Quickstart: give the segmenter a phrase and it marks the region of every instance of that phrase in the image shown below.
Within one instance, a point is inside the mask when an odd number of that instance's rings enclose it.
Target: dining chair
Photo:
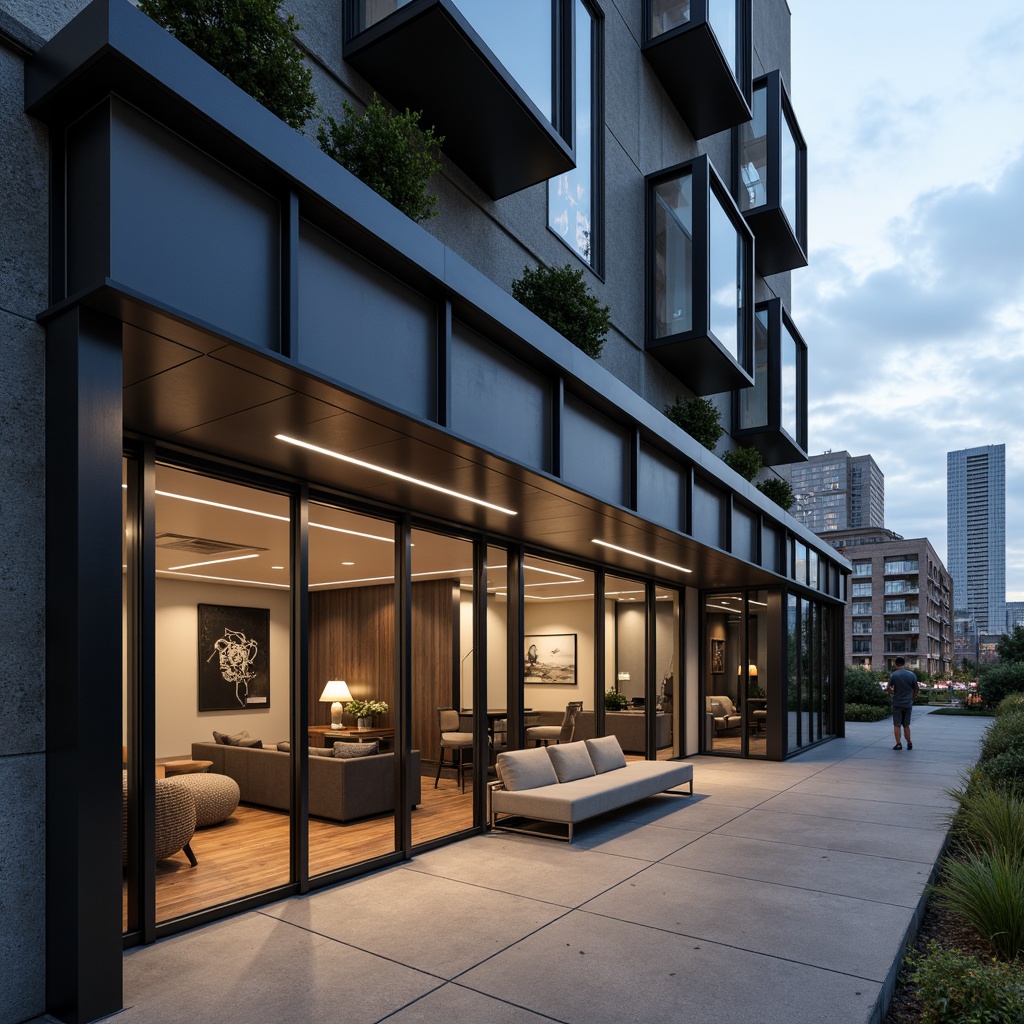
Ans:
[[[455,769],[457,782],[465,793],[465,775],[467,767],[472,770],[472,753],[474,740],[473,733],[460,731],[460,722],[459,713],[452,707],[437,708],[440,737],[440,747],[434,788],[437,788],[442,768],[450,767]],[[445,750],[452,751],[452,760],[450,764],[445,763]],[[466,751],[470,751],[467,765]]]
[[[525,734],[527,742],[532,740],[537,745],[547,745],[553,741],[558,744],[571,742],[574,734],[576,719],[583,706],[583,701],[574,701],[567,704],[561,725],[549,725],[533,726],[526,729]]]

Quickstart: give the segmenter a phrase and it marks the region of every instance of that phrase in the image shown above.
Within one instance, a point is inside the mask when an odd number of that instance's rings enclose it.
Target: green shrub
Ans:
[[[981,771],[967,786],[955,794],[960,806],[960,813],[955,816],[956,829],[963,842],[975,853],[1006,857],[1020,861],[1024,859],[1024,800],[1015,795],[1002,792],[995,788]]]
[[[981,853],[972,855],[962,861],[950,858],[946,861],[942,878],[933,888],[938,905],[961,916],[1003,956],[1012,961],[1024,948],[1024,858],[1002,854]]]
[[[991,784],[1002,792],[1024,796],[1024,751],[1018,750],[1008,750],[993,757],[979,767]]]
[[[773,501],[787,512],[794,504],[794,495],[790,483],[778,477],[773,476],[757,484],[756,488],[768,498]]]
[[[978,763],[982,765],[998,755],[1011,751],[1024,753],[1024,715],[1014,714],[1007,714],[995,718],[984,734],[978,759]]]
[[[978,690],[985,703],[991,707],[995,707],[1007,696],[1013,693],[1024,693],[1024,662],[1008,662],[991,668],[984,672],[979,681]]]
[[[282,18],[279,12],[282,0],[140,0],[139,8],[201,57],[296,130],[301,130],[317,108],[311,72],[304,64],[302,52],[293,43],[293,34],[301,28],[292,14]]]
[[[890,717],[892,713],[890,709],[867,704],[847,703],[844,710],[845,720],[856,722],[878,722]]]
[[[1024,626],[1015,625],[1009,634],[1003,634],[997,644],[997,655],[1001,663],[1024,661]]]
[[[610,325],[610,308],[602,305],[586,286],[583,269],[574,269],[569,263],[560,268],[542,265],[534,269],[525,266],[522,276],[512,282],[512,296],[519,301],[593,359],[599,359]]]
[[[1010,694],[1001,700],[995,709],[995,714],[998,717],[1008,714],[1013,714],[1024,713],[1024,693],[1018,692]]]
[[[751,482],[764,465],[763,458],[758,450],[752,447],[742,446],[736,449],[727,451],[722,455],[722,461],[746,480]]]
[[[699,397],[686,401],[677,396],[675,403],[664,408],[664,415],[709,450],[714,451],[719,440],[725,431],[721,424],[721,411],[708,399]]]
[[[402,113],[391,113],[374,93],[365,111],[360,115],[347,101],[343,101],[344,119],[340,123],[330,116],[318,128],[318,141],[321,149],[397,208],[417,222],[436,216],[437,193],[427,193],[427,183],[442,166],[438,157],[444,137],[434,135],[433,128],[423,130],[419,123],[421,115],[407,109]]]
[[[864,668],[847,666],[844,673],[844,680],[845,700],[847,704],[853,703],[870,705],[891,708],[890,698],[880,686],[880,674]]]
[[[935,942],[930,942],[923,953],[912,953],[907,960],[914,972],[914,982],[923,1007],[921,1024],[1004,1024],[1024,1020],[1024,981],[1018,967],[996,961],[984,961],[957,950],[945,950]]]

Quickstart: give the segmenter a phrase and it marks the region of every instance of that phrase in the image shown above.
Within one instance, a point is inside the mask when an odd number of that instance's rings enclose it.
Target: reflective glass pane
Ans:
[[[747,609],[747,659],[745,673],[741,670],[741,676],[745,674],[744,710],[749,756],[766,756],[769,718],[778,713],[776,708],[769,708],[767,697],[768,681],[773,667],[768,660],[769,629],[768,624],[768,599],[766,591],[748,592]]]
[[[549,225],[585,262],[593,261],[592,238],[594,210],[593,194],[592,23],[591,16],[583,3],[578,0],[575,5],[576,33],[574,86],[576,168],[548,181]]]
[[[690,18],[690,0],[651,0],[651,15],[650,34],[652,38],[670,31],[689,22]]]
[[[755,317],[754,342],[754,387],[744,389],[739,393],[740,403],[740,427],[746,429],[768,426],[768,390],[769,384],[768,369],[769,347],[768,318],[767,310],[757,310]]]
[[[498,59],[550,122],[552,118],[552,0],[456,0],[456,5]]]
[[[799,747],[799,685],[800,643],[798,609],[798,598],[794,595],[788,595],[787,610],[787,664],[788,670],[786,703],[787,711],[787,750],[791,752]]]
[[[615,735],[628,758],[646,756],[646,683],[648,668],[646,657],[646,592],[644,584],[639,581],[608,575],[605,582],[605,665],[606,669],[605,692],[605,735]],[[668,721],[662,718],[662,730],[667,729]],[[669,742],[663,730],[663,743]]]
[[[395,850],[394,800],[395,590],[394,584],[395,524],[324,504],[309,504],[309,681],[307,694],[309,731],[309,860],[311,876],[382,855]],[[334,809],[325,799],[326,770],[345,771],[345,767],[321,763],[320,750],[329,750],[345,761],[359,755],[364,781],[357,799],[336,800]]]
[[[723,594],[708,594],[705,600],[704,701],[704,749],[708,752],[742,753],[743,711],[746,687],[743,677],[743,602],[741,592],[731,592]]]
[[[800,441],[798,418],[798,346],[783,320],[781,343],[781,426],[795,441]]]
[[[511,746],[505,716],[492,714],[508,707],[508,594],[508,552],[495,546],[487,549],[487,658],[486,699],[490,748],[489,755],[489,774],[493,769],[493,763],[498,753]]]
[[[657,757],[661,759],[682,756],[682,749],[680,729],[682,701],[676,699],[677,680],[679,676],[679,659],[680,608],[678,592],[658,587],[656,591],[655,605],[656,651],[655,679],[657,687],[657,710],[659,718],[655,726],[658,744]]]
[[[780,200],[782,209],[786,216],[794,233],[799,231],[798,216],[797,146],[793,132],[786,117],[782,117],[780,188]]]
[[[708,19],[732,71],[736,74],[737,36],[736,0],[708,0]]]
[[[370,27],[410,2],[412,0],[358,0],[357,7],[357,32]]]
[[[688,172],[679,178],[661,183],[655,188],[655,275],[655,333],[658,338],[692,330],[693,307],[692,175]]]
[[[710,195],[709,215],[710,223],[709,256],[709,324],[711,332],[734,358],[740,363],[739,341],[741,241],[738,232],[713,190]]]
[[[742,183],[740,198],[740,208],[745,211],[764,205],[767,199],[768,170],[766,108],[767,87],[762,84],[754,89],[752,99],[753,119],[741,127],[741,156],[740,167]]]

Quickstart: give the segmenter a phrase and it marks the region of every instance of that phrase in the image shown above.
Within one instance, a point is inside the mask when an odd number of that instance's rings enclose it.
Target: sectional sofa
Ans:
[[[500,753],[495,761],[499,780],[488,787],[488,820],[491,828],[522,832],[572,842],[574,825],[593,816],[611,811],[664,791],[675,791],[677,786],[688,785],[688,796],[693,794],[693,765],[677,761],[626,761],[622,749],[614,735],[601,738]],[[538,822],[557,828],[537,827]]]
[[[343,822],[394,810],[394,753],[389,752],[342,759],[326,756],[309,756],[309,812],[312,816]],[[212,761],[209,771],[229,776],[238,783],[241,802],[282,810],[289,810],[291,795],[291,754],[272,747],[247,747],[211,742],[192,743],[192,759]],[[420,752],[412,750],[408,762],[408,777],[411,807],[421,803]]]

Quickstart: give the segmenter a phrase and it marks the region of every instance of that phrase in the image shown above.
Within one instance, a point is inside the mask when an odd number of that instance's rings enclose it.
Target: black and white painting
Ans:
[[[269,609],[199,604],[198,609],[198,711],[235,711],[270,707],[269,668]]]
[[[553,635],[526,635],[524,639],[524,682],[534,684],[547,684],[576,685],[576,658],[577,634],[555,634]]]

